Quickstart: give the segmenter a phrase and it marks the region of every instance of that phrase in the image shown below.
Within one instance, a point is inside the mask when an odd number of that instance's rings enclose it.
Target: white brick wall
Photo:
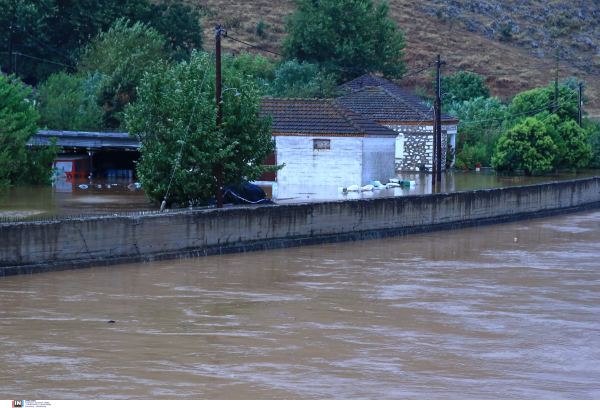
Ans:
[[[363,148],[363,137],[281,136],[276,136],[277,164],[286,164],[284,168],[277,172],[277,182],[282,184],[303,185],[324,185],[347,186],[354,184],[360,184],[362,180]],[[313,150],[313,139],[330,139],[330,150]]]

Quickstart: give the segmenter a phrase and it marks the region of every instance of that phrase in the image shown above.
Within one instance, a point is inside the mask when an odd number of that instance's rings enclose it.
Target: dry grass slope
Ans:
[[[561,43],[562,54],[575,64],[560,61],[559,78],[574,76],[586,81],[588,88],[586,109],[592,117],[600,117],[600,76],[592,73],[600,71],[600,40],[600,29],[595,21],[600,19],[600,14],[594,0],[581,0],[577,7],[567,7],[555,0],[498,1],[480,2],[454,0],[388,0],[391,16],[405,33],[407,44],[405,58],[409,67],[421,66],[433,61],[439,53],[451,66],[444,68],[447,73],[457,68],[482,72],[493,95],[504,99],[534,87],[545,86],[554,80],[555,68],[553,48]],[[285,34],[285,16],[293,11],[295,6],[292,0],[269,0],[255,1],[233,0],[190,0],[190,4],[200,5],[204,14],[202,24],[205,29],[206,47],[210,44],[215,24],[223,24],[232,36],[274,51],[279,51],[279,46]],[[409,90],[421,92],[430,91],[431,78],[424,72],[401,81],[400,85]],[[226,39],[223,44],[223,52],[256,51],[242,44]],[[503,37],[500,30],[510,23],[514,24],[510,38]],[[265,25],[263,37],[257,34],[256,27],[261,20]],[[584,64],[585,68],[574,67]],[[542,69],[530,70],[542,66]]]

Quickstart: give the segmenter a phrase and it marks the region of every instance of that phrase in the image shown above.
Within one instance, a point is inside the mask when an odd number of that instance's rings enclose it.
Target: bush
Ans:
[[[596,168],[600,168],[600,120],[593,120],[585,119],[582,124],[586,131],[588,135],[588,141],[592,150],[592,158],[589,164],[589,167]]]
[[[528,176],[535,172],[543,172],[552,170],[554,161],[557,153],[557,148],[554,140],[556,131],[551,124],[547,124],[535,118],[527,118],[523,122],[518,124],[501,137],[498,143],[497,150],[492,159],[492,165],[497,171],[507,173],[512,173],[516,170],[523,169]]]
[[[256,33],[258,37],[263,38],[265,35],[264,28],[265,30],[265,24],[262,20],[257,24],[256,29]]]
[[[513,25],[514,24],[510,23],[505,26],[501,28],[500,27],[499,33],[500,31],[500,41],[510,41],[512,38],[512,33]]]

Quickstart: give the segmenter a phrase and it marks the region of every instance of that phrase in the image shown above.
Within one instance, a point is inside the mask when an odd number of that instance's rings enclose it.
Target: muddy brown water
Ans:
[[[600,210],[580,214],[486,227],[386,239],[221,256],[0,278],[0,399],[195,398],[225,399],[486,398],[600,398]]]

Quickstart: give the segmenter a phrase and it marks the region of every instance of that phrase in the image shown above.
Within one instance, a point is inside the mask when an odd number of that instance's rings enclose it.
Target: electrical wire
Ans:
[[[138,85],[130,82],[120,77],[108,74],[105,73],[97,69],[91,67],[59,51],[35,37],[29,33],[25,30],[17,26],[11,27],[11,28],[22,32],[28,36],[41,44],[45,47],[54,52],[68,59],[73,62],[86,68],[92,71],[96,71],[106,76],[111,77],[135,87],[138,87]]]
[[[548,62],[544,64],[530,69],[521,71],[501,72],[484,72],[472,70],[464,69],[457,66],[451,64],[447,64],[447,66],[452,67],[461,71],[473,73],[480,75],[493,76],[505,76],[516,75],[542,69],[553,62]]]
[[[554,102],[551,104],[541,108],[517,114],[509,115],[501,117],[493,118],[488,119],[480,121],[475,121],[467,122],[461,121],[461,124],[474,124],[479,123],[492,122],[496,120],[503,120],[511,117],[515,117],[525,115],[531,113],[537,113],[545,110],[552,107],[556,106]],[[571,90],[570,94],[569,99],[579,90]],[[558,108],[564,105],[566,102],[556,107]]]
[[[57,65],[60,65],[66,67],[75,68],[77,67],[73,65],[69,65],[56,62],[49,60],[31,56],[26,54],[24,54],[17,52],[13,52],[14,55],[18,55],[32,59],[33,59],[49,63]]]

